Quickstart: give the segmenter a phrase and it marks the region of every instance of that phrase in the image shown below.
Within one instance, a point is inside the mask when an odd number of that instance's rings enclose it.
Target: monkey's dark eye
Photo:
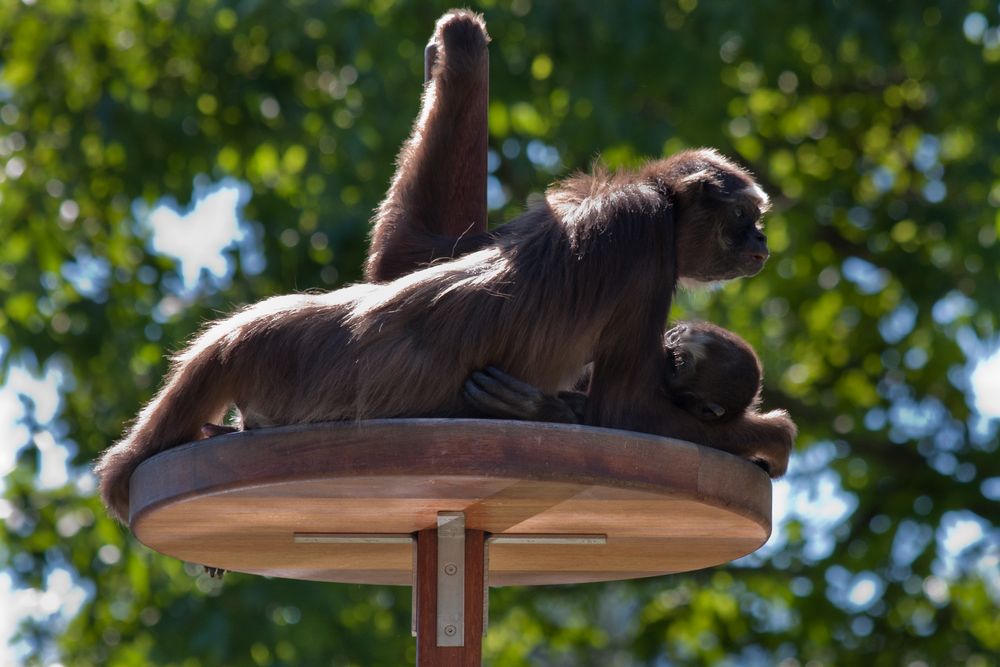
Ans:
[[[733,209],[733,216],[738,220],[742,220],[746,215],[746,210],[741,206],[735,206]]]

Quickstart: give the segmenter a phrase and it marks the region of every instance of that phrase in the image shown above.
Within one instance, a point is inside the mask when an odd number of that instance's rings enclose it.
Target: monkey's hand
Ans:
[[[790,455],[797,433],[797,428],[785,410],[775,410],[756,416],[767,428],[768,437],[755,445],[747,454],[748,459],[763,469],[774,479],[786,474]]]
[[[586,410],[586,406],[587,394],[576,391],[560,391],[557,398],[570,409],[576,415],[576,419],[574,423],[582,423],[584,414]]]
[[[490,367],[480,371],[473,372],[464,385],[464,395],[468,403],[486,415],[495,418],[564,423],[580,423],[579,414],[562,397],[573,392],[564,392],[557,397],[546,394],[529,384],[516,379],[496,368]]]

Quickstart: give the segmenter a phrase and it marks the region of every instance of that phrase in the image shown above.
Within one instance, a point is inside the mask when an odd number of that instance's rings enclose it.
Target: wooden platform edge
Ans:
[[[502,420],[500,419],[393,419],[305,424],[239,432],[177,446],[141,463],[133,475],[130,486],[131,526],[163,502],[176,502],[188,495],[227,491],[254,479],[254,485],[362,474],[432,475],[447,470],[448,475],[466,474],[573,483],[607,483],[610,476],[619,488],[660,492],[667,486],[688,494],[708,504],[732,511],[760,525],[770,536],[772,491],[769,477],[755,465],[734,455],[685,441],[629,431],[574,425]],[[612,461],[610,469],[588,474],[586,459],[571,470],[552,467],[553,457],[561,456],[569,447],[579,451],[580,456]]]

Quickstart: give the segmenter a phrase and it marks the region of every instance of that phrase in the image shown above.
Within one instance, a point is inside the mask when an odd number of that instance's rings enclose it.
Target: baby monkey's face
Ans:
[[[673,402],[703,421],[721,421],[737,417],[757,402],[760,390],[761,376],[760,362],[751,346],[740,337],[722,328],[707,322],[682,322],[671,329],[665,334],[664,345],[668,366],[665,388]]]

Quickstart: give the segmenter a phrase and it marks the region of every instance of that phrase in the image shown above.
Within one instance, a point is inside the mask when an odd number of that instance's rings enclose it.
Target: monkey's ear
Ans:
[[[679,345],[683,336],[684,336],[688,329],[687,325],[683,324],[679,324],[667,331],[664,338],[665,345],[669,348],[674,348]]]
[[[698,186],[711,182],[711,173],[708,169],[703,169],[689,174],[680,179],[680,184],[686,188]]]
[[[702,169],[687,175],[680,179],[680,189],[699,195],[707,195],[714,199],[730,200],[731,198],[725,194],[723,185],[720,181],[717,173],[709,169]]]

